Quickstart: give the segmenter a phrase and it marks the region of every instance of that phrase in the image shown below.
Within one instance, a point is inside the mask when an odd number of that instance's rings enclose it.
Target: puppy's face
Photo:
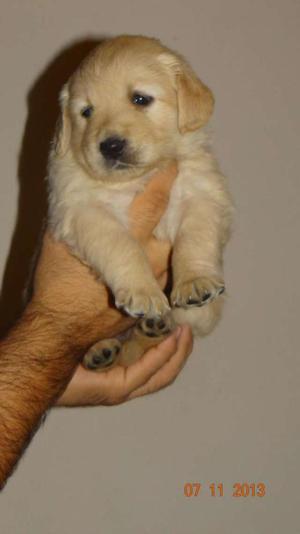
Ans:
[[[57,142],[57,154],[62,155],[70,149],[77,161],[92,178],[103,180],[124,180],[139,176],[156,167],[159,163],[176,158],[176,152],[181,136],[188,132],[199,128],[207,122],[213,108],[213,98],[211,92],[196,77],[192,70],[181,58],[162,46],[157,40],[139,37],[120,37],[105,42],[93,51],[77,70],[63,90],[61,96],[63,119]]]

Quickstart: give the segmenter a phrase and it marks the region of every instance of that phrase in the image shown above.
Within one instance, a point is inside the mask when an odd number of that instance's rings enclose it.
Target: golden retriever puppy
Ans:
[[[214,102],[212,93],[200,80],[182,57],[162,45],[158,40],[139,36],[122,36],[105,41],[86,58],[62,89],[60,101],[62,114],[49,160],[49,208],[50,226],[57,239],[64,240],[78,257],[89,264],[110,288],[115,298],[115,305],[140,321],[125,341],[105,340],[94,345],[84,358],[84,364],[91,369],[105,369],[117,362],[126,365],[136,360],[151,344],[158,343],[176,324],[189,323],[196,335],[204,335],[210,332],[219,319],[224,299],[224,284],[222,266],[222,250],[228,239],[232,214],[232,204],[226,183],[210,150],[208,138],[203,129],[212,114]],[[176,159],[179,173],[172,188],[169,206],[154,233],[157,238],[170,240],[173,246],[172,261],[173,286],[169,302],[154,277],[142,247],[130,234],[128,228],[128,208],[134,196],[141,191],[155,170],[167,166]]]

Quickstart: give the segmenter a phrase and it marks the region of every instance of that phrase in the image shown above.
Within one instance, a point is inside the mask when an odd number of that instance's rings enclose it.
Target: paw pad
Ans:
[[[158,337],[163,336],[168,334],[175,328],[175,324],[171,315],[169,314],[162,318],[150,318],[142,320],[137,327],[148,337]]]

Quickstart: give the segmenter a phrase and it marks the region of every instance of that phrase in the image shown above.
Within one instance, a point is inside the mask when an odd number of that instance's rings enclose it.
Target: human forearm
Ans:
[[[0,410],[0,487],[2,486],[37,428],[44,413],[54,403],[69,381],[91,338],[96,335],[96,328],[94,334],[80,329],[79,325],[65,321],[37,304],[33,303],[28,306],[21,319],[0,344],[0,395],[1,399]],[[106,314],[102,319],[99,313],[99,324],[103,324],[103,336],[110,332],[114,333],[124,327],[115,311],[111,309],[111,316]]]
[[[99,282],[89,268],[74,257],[63,243],[58,242],[47,232],[44,237],[43,244],[35,274],[32,302],[27,308],[22,318],[0,345],[0,486],[4,484],[7,477],[39,424],[44,413],[55,401],[71,377],[75,369],[84,371],[77,363],[88,347],[100,339],[113,337],[133,324],[132,319],[126,317],[111,306],[111,296],[105,286]],[[132,210],[132,221],[136,222],[138,231],[136,236],[145,246],[155,275],[163,287],[166,281],[166,272],[170,247],[168,243],[158,243],[150,237],[151,231],[156,225],[168,199],[168,189],[157,197],[152,187],[143,193],[144,199],[150,201],[144,205],[139,195],[136,199],[138,210]],[[115,371],[115,387],[111,388],[110,379],[105,382],[106,391],[105,398],[119,402],[137,389],[136,396],[140,394],[140,386],[146,382],[153,373],[151,353],[147,361],[132,369],[130,374],[123,370],[123,383],[116,368]],[[166,373],[167,380],[163,371],[162,379],[151,391],[158,389],[173,379],[174,373]],[[161,184],[163,176],[159,174],[156,179],[157,185]],[[175,178],[176,172],[173,170],[167,179]],[[101,392],[97,390],[97,396],[102,398],[103,391],[101,385]],[[90,404],[92,400],[88,394],[88,400],[83,403]],[[77,391],[75,404],[80,404]],[[142,221],[144,214],[147,224],[143,225]],[[95,377],[92,372],[89,377]]]
[[[20,321],[0,344],[0,393],[2,401],[0,407],[0,488],[3,484],[38,426],[45,411],[56,399],[67,383],[76,367],[81,350],[73,344],[72,339],[68,332],[59,328],[57,323],[45,313],[37,312],[34,306],[29,306]]]

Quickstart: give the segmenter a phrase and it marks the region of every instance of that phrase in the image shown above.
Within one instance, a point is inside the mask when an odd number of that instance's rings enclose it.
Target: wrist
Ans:
[[[85,307],[81,301],[80,306],[70,306],[69,310],[56,308],[43,301],[33,298],[27,306],[24,312],[22,319],[27,319],[36,321],[38,320],[42,328],[48,331],[53,340],[65,347],[65,351],[73,353],[80,359],[88,348],[98,341],[102,339],[113,337],[129,328],[134,324],[134,320],[121,314],[117,309],[108,306],[104,307],[99,306],[99,309],[89,305]]]
[[[33,300],[28,303],[16,328],[22,330],[22,327],[29,328],[38,334],[41,340],[45,340],[45,350],[40,356],[46,359],[60,355],[66,359],[69,355],[71,359],[79,361],[86,347],[79,342],[79,336],[75,334],[78,323],[70,321],[69,314],[57,312],[52,308],[48,307],[42,303]]]

